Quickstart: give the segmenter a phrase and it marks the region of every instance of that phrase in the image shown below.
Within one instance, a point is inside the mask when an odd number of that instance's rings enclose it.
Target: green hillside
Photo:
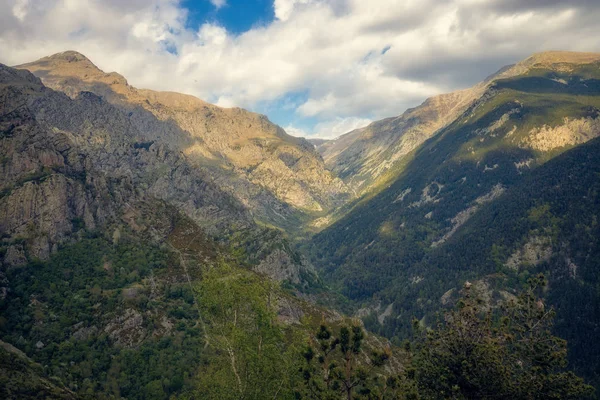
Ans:
[[[596,126],[600,112],[600,63],[586,65],[563,65],[552,68],[533,68],[527,74],[496,82],[465,114],[417,149],[401,167],[397,178],[377,195],[361,203],[337,223],[315,236],[306,246],[326,283],[349,301],[338,304],[350,311],[365,307],[361,312],[368,327],[399,342],[411,334],[411,319],[415,317],[427,324],[434,324],[436,312],[452,301],[441,301],[442,296],[468,280],[479,281],[488,292],[492,306],[502,289],[509,293],[522,284],[531,273],[541,271],[551,274],[547,300],[558,308],[558,331],[568,335],[572,363],[589,377],[598,377],[598,346],[591,342],[597,334],[598,308],[598,250],[596,216],[599,210],[598,187],[600,181],[599,140],[568,150],[598,135],[600,128]],[[542,253],[532,266],[528,257],[510,257],[529,242],[528,251]],[[567,265],[577,265],[577,277],[569,279]],[[573,120],[583,123],[584,129],[570,127]]]
[[[301,354],[322,323],[339,331],[343,326],[358,327],[358,322],[294,296],[295,288],[305,286],[315,279],[313,268],[290,245],[280,231],[257,225],[246,207],[215,185],[205,170],[196,168],[178,151],[146,141],[125,115],[96,95],[82,92],[74,99],[47,88],[30,73],[0,65],[0,270],[0,397],[9,399],[34,398],[145,399],[191,398],[230,399],[293,398],[304,390],[299,367],[304,360]],[[386,341],[366,334],[364,351],[391,346]],[[393,355],[395,362],[384,373],[397,375],[401,364]],[[355,365],[370,365],[366,354]]]
[[[124,231],[117,241],[100,232],[88,232],[77,242],[63,247],[46,262],[35,262],[7,272],[6,278],[10,283],[8,294],[0,301],[0,336],[3,342],[11,343],[33,361],[27,362],[0,349],[0,378],[6,398],[32,398],[47,393],[45,398],[144,399],[191,398],[230,399],[292,398],[302,390],[301,376],[298,372],[302,359],[301,353],[318,326],[324,322],[337,329],[353,322],[297,299],[277,284],[255,273],[225,250],[210,242],[190,222],[183,219],[176,224],[166,242],[153,244],[149,238]],[[368,336],[365,349],[374,349],[383,345],[378,339]]]

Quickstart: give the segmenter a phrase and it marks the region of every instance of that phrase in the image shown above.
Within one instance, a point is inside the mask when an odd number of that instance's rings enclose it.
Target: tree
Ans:
[[[566,342],[552,335],[551,329],[555,311],[546,308],[537,294],[546,284],[544,277],[540,275],[530,280],[525,290],[514,300],[507,303],[498,311],[482,311],[481,301],[472,296],[469,285],[465,285],[463,296],[456,309],[445,315],[445,322],[427,334],[415,359],[416,377],[421,392],[428,398],[479,399],[507,398],[518,399],[579,399],[591,396],[594,390],[573,373],[565,371],[566,363]]]
[[[272,303],[273,284],[248,271],[222,263],[205,272],[196,292],[201,314],[201,319],[205,324],[205,339],[208,349],[215,353],[212,362],[202,368],[199,375],[197,396],[200,398],[239,399],[286,398],[290,390],[290,373],[293,369],[292,356],[287,353],[292,351],[286,347],[281,329],[276,323],[276,317]]]
[[[577,399],[591,396],[593,391],[592,387],[584,384],[583,380],[570,371],[565,371],[567,364],[567,342],[551,334],[555,312],[552,308],[546,308],[542,299],[535,295],[547,284],[543,274],[530,279],[527,289],[520,294],[516,300],[504,307],[503,331],[508,355],[507,360],[512,367],[511,372],[512,390],[519,398],[560,399]]]
[[[383,367],[388,361],[391,355],[390,349],[378,350],[372,350],[368,356],[363,349],[364,333],[360,326],[346,327],[341,327],[336,338],[327,326],[321,325],[310,344],[303,354],[305,365],[300,370],[304,384],[304,393],[308,398],[325,400],[332,399],[338,400],[343,397],[348,400],[355,398],[376,399],[386,399],[397,398],[403,380],[394,375],[386,376],[383,372]]]

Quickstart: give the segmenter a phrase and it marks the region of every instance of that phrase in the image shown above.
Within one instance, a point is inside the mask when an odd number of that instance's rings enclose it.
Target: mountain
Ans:
[[[338,303],[362,316],[369,328],[399,342],[410,335],[412,318],[416,317],[425,325],[435,325],[436,313],[453,302],[454,296],[467,278],[482,293],[491,307],[510,296],[532,274],[543,271],[550,279],[546,300],[557,308],[559,321],[556,329],[569,338],[572,365],[598,384],[598,346],[589,340],[598,333],[598,296],[594,289],[598,283],[598,240],[595,234],[599,199],[598,192],[600,117],[600,54],[549,52],[535,55],[478,86],[483,91],[455,118],[415,146],[394,167],[394,174],[385,185],[356,204],[344,217],[313,237],[306,246],[318,271],[328,285],[351,301]],[[360,168],[343,177],[347,182],[364,179]],[[350,141],[348,149],[361,142]]]
[[[332,327],[357,326],[357,322],[295,296],[297,290],[317,281],[313,269],[279,231],[257,223],[249,208],[214,180],[210,169],[198,165],[190,155],[148,136],[124,109],[89,91],[67,94],[48,88],[29,71],[0,65],[0,392],[4,398],[96,398],[165,399],[173,397],[230,399],[273,397],[292,398],[298,389],[300,351],[323,323]],[[386,341],[371,335],[364,337],[366,352],[385,347],[390,355],[386,369],[378,368],[379,374],[398,374],[401,365]],[[148,112],[144,121],[149,126],[165,126],[159,118]]]
[[[1,143],[2,154],[0,190],[0,226],[6,243],[3,264],[16,267],[34,259],[46,260],[62,245],[77,239],[84,230],[113,229],[118,232],[124,225],[135,230],[140,229],[140,218],[157,208],[172,208],[195,222],[207,237],[224,245],[236,247],[256,269],[277,279],[299,283],[311,274],[311,268],[290,246],[279,231],[257,225],[251,212],[242,202],[216,184],[208,171],[197,167],[184,154],[165,145],[149,141],[121,110],[91,92],[81,92],[75,99],[47,88],[29,72],[1,66],[0,87],[2,98]],[[163,238],[174,222],[150,214],[149,219],[155,218],[161,226],[154,236]]]
[[[556,65],[564,63],[587,63],[599,60],[597,54],[588,53],[548,52],[534,55],[518,64],[504,67],[484,81],[471,88],[429,98],[419,106],[408,110],[400,116],[374,122],[366,127],[354,130],[334,140],[318,144],[317,149],[322,155],[328,168],[338,174],[351,189],[359,195],[371,193],[397,177],[398,171],[406,157],[421,144],[454,121],[499,80],[521,75],[535,67]]]
[[[40,396],[56,398],[321,398],[320,394],[379,397],[388,392],[395,398],[410,397],[420,389],[415,380],[430,372],[436,381],[445,373],[435,360],[422,370],[423,338],[395,347],[409,337],[415,316],[422,327],[433,328],[464,291],[480,297],[471,316],[507,305],[531,275],[543,272],[549,279],[539,302],[518,309],[535,310],[548,325],[546,304],[557,308],[555,332],[568,339],[572,368],[599,385],[598,308],[598,227],[600,159],[600,55],[572,53],[543,53],[502,71],[469,91],[439,97],[395,120],[372,125],[389,127],[385,146],[373,132],[374,144],[398,151],[392,164],[382,152],[368,167],[339,171],[346,184],[329,171],[314,147],[344,149],[341,141],[311,143],[288,135],[264,117],[239,109],[223,109],[186,95],[134,89],[119,74],[102,72],[81,54],[67,51],[15,69],[0,64],[0,390],[7,399]],[[562,341],[542,333],[536,339],[558,343],[548,369],[526,368],[554,394],[579,379],[564,372]],[[328,224],[334,215],[338,220],[296,247],[304,222]],[[496,351],[507,351],[507,359],[514,360],[508,340],[499,346],[483,345],[497,367]],[[353,313],[355,318],[346,317],[320,303]],[[349,138],[344,146],[359,148],[362,142]],[[390,339],[363,333],[361,325]],[[446,355],[444,339],[437,350]],[[519,332],[519,326],[498,332]],[[529,360],[532,352],[520,345]]]
[[[344,184],[326,169],[321,157],[305,139],[293,137],[261,115],[237,108],[228,109],[215,106],[192,96],[176,93],[151,91],[130,86],[124,77],[114,72],[105,74],[83,55],[71,50],[16,67],[29,70],[41,79],[46,86],[65,93],[72,98],[78,97],[80,92],[92,92],[117,108],[143,136],[144,141],[168,146],[171,150],[182,153],[193,167],[204,169],[217,187],[230,194],[250,210],[258,221],[278,227],[292,226],[314,214],[323,214],[346,201],[348,194]]]
[[[457,117],[481,92],[481,88],[477,87],[472,89],[431,98],[418,107],[409,110],[400,116],[373,122],[369,126],[357,129],[341,136],[337,139],[320,144],[317,148],[322,155],[328,167],[335,172],[351,187],[359,193],[368,192],[373,184],[403,158],[437,131]]]

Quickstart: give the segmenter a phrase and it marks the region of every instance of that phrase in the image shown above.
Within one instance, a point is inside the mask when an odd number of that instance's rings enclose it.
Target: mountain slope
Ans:
[[[292,398],[297,385],[299,350],[323,322],[333,326],[354,325],[353,321],[297,298],[292,291],[314,279],[313,270],[277,230],[258,225],[244,204],[213,182],[209,173],[164,144],[149,141],[123,111],[92,92],[82,92],[73,98],[48,88],[30,72],[0,65],[0,390],[5,398],[95,398],[166,399],[179,396],[226,399],[271,397]],[[369,335],[365,349],[390,345]],[[397,361],[387,371],[399,371]]]
[[[438,130],[456,118],[482,91],[480,86],[472,89],[434,97],[429,99],[418,107],[409,110],[400,116],[377,121],[364,128],[357,129],[334,140],[322,144],[317,147],[329,168],[340,176],[349,185],[359,193],[369,190],[370,186],[380,177],[390,170],[399,161]]]
[[[513,66],[505,67],[472,88],[430,98],[418,107],[408,110],[400,116],[374,122],[368,126],[343,135],[335,140],[322,143],[317,146],[328,167],[339,175],[358,195],[378,190],[377,186],[396,178],[398,174],[398,166],[412,151],[437,132],[451,123],[463,113],[491,87],[497,80],[505,79],[524,74],[531,69],[544,66],[553,69],[564,63],[589,64],[598,61],[600,55],[592,53],[548,52],[535,55]]]
[[[0,165],[0,224],[5,250],[2,255],[4,266],[18,266],[36,258],[45,260],[61,245],[77,239],[84,230],[130,228],[138,231],[142,216],[157,207],[172,207],[199,225],[206,236],[224,245],[233,247],[255,268],[277,279],[300,283],[302,276],[309,277],[311,268],[291,248],[280,232],[257,225],[245,205],[215,183],[208,171],[197,167],[184,155],[163,144],[149,142],[122,111],[94,94],[84,91],[75,99],[47,88],[29,72],[0,66],[0,118],[2,161]],[[165,231],[152,233],[157,237],[166,236]],[[169,230],[172,223],[164,222],[163,230]]]
[[[20,351],[7,343],[0,341],[0,393],[4,399],[35,399],[41,397],[51,399],[77,399],[76,394],[65,388],[59,380],[50,378],[45,374],[41,365],[35,363]]]
[[[576,302],[559,282],[564,274],[565,260],[595,254],[598,240],[584,241],[572,232],[572,227],[585,225],[594,230],[593,216],[597,212],[598,140],[582,145],[600,135],[600,55],[582,55],[570,53],[539,54],[516,66],[517,75],[492,81],[481,96],[458,118],[409,154],[399,165],[397,176],[376,195],[361,202],[346,216],[314,237],[309,244],[314,263],[326,282],[350,299],[372,329],[399,340],[409,335],[411,317],[416,316],[426,324],[432,323],[435,313],[445,304],[451,304],[452,295],[466,279],[474,280],[492,304],[518,286],[526,276],[521,274],[528,265],[552,275],[549,297],[555,305],[572,307]],[[548,234],[528,224],[529,218],[554,221],[546,213],[545,202],[549,203],[551,215],[559,218]],[[585,332],[571,329],[568,334],[573,349],[589,345]],[[499,214],[505,198],[511,198],[520,213]],[[580,283],[593,288],[597,281],[593,272]],[[585,361],[577,364],[591,378],[597,366],[585,367]],[[588,258],[587,271],[597,270],[597,261]],[[513,235],[512,224],[531,228]],[[575,241],[579,249],[576,253],[563,247]],[[591,308],[597,307],[600,300],[590,294]],[[475,228],[469,224],[478,219],[486,220]],[[571,313],[570,324],[580,320],[575,313]],[[564,157],[554,158],[567,151]]]
[[[266,117],[237,108],[225,109],[212,105],[192,96],[169,92],[159,92],[134,88],[118,73],[104,73],[82,54],[69,51],[41,59],[35,62],[19,66],[34,73],[48,86],[75,98],[83,91],[93,92],[121,110],[138,130],[143,133],[146,141],[168,145],[171,149],[182,152],[194,165],[209,170],[216,185],[230,193],[252,211],[257,219],[276,226],[292,226],[307,214],[322,213],[344,202],[347,196],[344,184],[326,169],[321,158],[306,140],[288,135],[279,127],[269,122]]]
[[[600,215],[600,139],[596,138],[561,155],[538,168],[495,201],[485,205],[450,238],[446,244],[428,254],[417,268],[428,275],[443,271],[444,284],[436,290],[441,298],[443,291],[452,289],[452,283],[466,278],[479,280],[483,275],[495,290],[514,287],[539,272],[545,273],[550,280],[547,296],[548,303],[557,309],[557,331],[570,345],[570,364],[577,371],[586,374],[597,386],[600,382],[600,348],[594,339],[600,332],[600,298],[597,289],[600,279],[600,248],[598,219]],[[494,278],[488,279],[487,274],[504,274],[506,281],[494,282]],[[431,279],[425,279],[422,285],[432,287]]]

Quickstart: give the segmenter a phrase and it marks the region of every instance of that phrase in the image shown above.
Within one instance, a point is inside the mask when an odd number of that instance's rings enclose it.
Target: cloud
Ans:
[[[308,5],[315,2],[315,0],[274,0],[274,13],[276,18],[282,21],[287,21],[294,12],[297,7]]]
[[[25,18],[27,15],[29,3],[29,0],[16,0],[12,10],[13,15],[20,21],[23,22]]]
[[[298,136],[328,139],[332,139],[346,133],[366,126],[370,124],[373,120],[366,118],[353,117],[343,118],[338,117],[333,119],[316,124],[312,130],[308,130],[297,127],[293,125],[289,125],[284,128],[287,133],[293,136]]]
[[[320,123],[315,126],[315,137],[326,138],[334,138],[343,134],[368,125],[373,121],[367,118],[352,117],[344,118],[339,117],[332,120]]]
[[[0,0],[0,8],[7,11],[0,14],[0,62],[15,65],[68,49],[77,50],[87,55],[103,70],[123,73],[133,85],[160,90],[173,90],[191,94],[223,106],[238,106],[255,109],[265,104],[290,104],[284,100],[294,93],[307,93],[287,120],[275,121],[287,125],[308,126],[306,133],[328,136],[342,129],[352,129],[356,123],[397,115],[434,94],[466,87],[476,83],[504,65],[516,62],[534,52],[554,49],[588,51],[600,51],[600,3],[594,0],[396,0],[273,0],[274,20],[267,25],[260,25],[240,34],[233,34],[213,19],[192,30],[188,22],[188,11],[176,0]],[[224,0],[210,0],[217,8],[226,5]]]
[[[227,5],[227,0],[210,0],[211,3],[218,9],[219,9]]]
[[[284,126],[284,130],[290,135],[298,137],[316,137],[315,135],[310,133],[306,130],[301,128],[299,128],[293,125],[289,125],[285,127]]]

